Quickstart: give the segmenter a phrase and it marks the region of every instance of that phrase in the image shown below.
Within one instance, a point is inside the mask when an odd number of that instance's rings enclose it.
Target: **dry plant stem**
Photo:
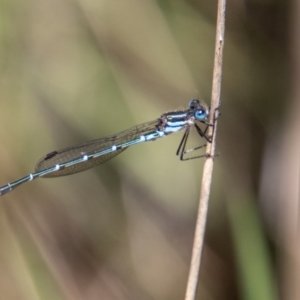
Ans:
[[[220,103],[221,80],[222,72],[223,47],[224,43],[225,21],[225,16],[226,0],[218,0],[218,10],[217,21],[216,38],[215,51],[214,66],[212,90],[211,109],[210,118],[209,122],[215,124],[213,134],[212,143],[208,143],[206,152],[207,158],[204,165],[200,197],[199,201],[200,201],[198,212],[192,255],[191,263],[185,298],[185,300],[194,300],[196,296],[202,250],[203,249],[205,229],[208,205],[213,168],[213,162],[215,151],[215,144],[217,124],[217,118],[219,113],[217,108],[219,107]]]

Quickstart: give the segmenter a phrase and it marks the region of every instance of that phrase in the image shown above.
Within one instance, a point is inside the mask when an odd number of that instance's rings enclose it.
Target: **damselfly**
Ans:
[[[211,142],[211,138],[207,135],[208,127],[214,125],[208,123],[209,110],[207,106],[196,99],[190,101],[187,109],[183,110],[166,113],[156,120],[139,125],[114,135],[107,137],[91,141],[75,146],[51,152],[46,155],[39,160],[35,168],[35,172],[17,180],[0,187],[0,195],[7,193],[24,183],[40,177],[48,178],[68,175],[83,171],[103,163],[117,155],[130,146],[143,142],[152,141],[178,131],[186,129],[176,153],[182,160],[195,159],[206,155],[197,155],[189,157],[186,155],[205,146],[203,145],[187,150],[186,146],[191,126],[194,126],[198,134],[208,142]],[[203,131],[196,122],[197,121],[206,125]]]

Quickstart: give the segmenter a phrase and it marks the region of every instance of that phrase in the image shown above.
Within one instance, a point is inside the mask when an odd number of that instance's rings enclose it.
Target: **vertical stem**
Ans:
[[[215,153],[215,144],[218,112],[217,108],[219,107],[220,103],[221,82],[224,38],[225,26],[225,18],[226,0],[218,0],[218,7],[216,35],[215,52],[213,78],[212,89],[211,110],[209,122],[214,124],[212,143],[208,143],[206,152],[207,158],[204,164],[199,206],[195,232],[191,263],[186,292],[185,300],[194,300],[196,296],[197,286],[199,275],[200,264],[204,241],[205,228],[206,224],[209,197],[212,178],[214,153]]]

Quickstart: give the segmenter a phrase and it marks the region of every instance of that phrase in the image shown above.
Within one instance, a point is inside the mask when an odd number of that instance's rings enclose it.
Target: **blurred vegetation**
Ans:
[[[0,183],[4,184],[30,173],[39,158],[50,151],[119,132],[136,124],[156,119],[164,112],[187,107],[189,99],[198,98],[210,101],[215,35],[216,1],[109,1],[101,0],[27,1],[0,1],[1,100],[0,105]],[[181,135],[177,134],[155,142],[132,147],[114,159],[94,169],[71,176],[54,179],[39,179],[23,186],[1,198],[0,237],[0,283],[1,299],[107,299],[183,299],[190,260],[203,160],[180,162],[175,155]],[[276,190],[280,182],[279,153],[294,103],[292,41],[292,5],[289,1],[249,0],[228,2],[222,93],[221,115],[217,135],[219,155],[216,159],[205,247],[198,294],[198,299],[248,299],[278,299],[284,294],[286,281],[279,268],[283,258],[278,245],[278,226],[283,226],[278,210],[281,193]]]

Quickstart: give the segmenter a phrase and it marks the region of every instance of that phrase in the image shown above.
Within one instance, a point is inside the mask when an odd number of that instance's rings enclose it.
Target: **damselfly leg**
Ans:
[[[208,156],[205,154],[197,155],[189,157],[186,156],[192,152],[193,152],[202,148],[206,147],[207,144],[203,144],[199,146],[190,149],[186,149],[187,142],[190,132],[190,126],[188,126],[185,131],[175,155],[179,156],[180,160],[184,161],[199,158]],[[204,130],[202,130],[195,122],[194,126],[198,134],[208,142],[211,143],[214,132],[214,125],[204,121],[200,121],[200,122],[205,124],[206,126]],[[212,135],[208,136],[207,133],[209,127],[212,127],[213,129]]]

